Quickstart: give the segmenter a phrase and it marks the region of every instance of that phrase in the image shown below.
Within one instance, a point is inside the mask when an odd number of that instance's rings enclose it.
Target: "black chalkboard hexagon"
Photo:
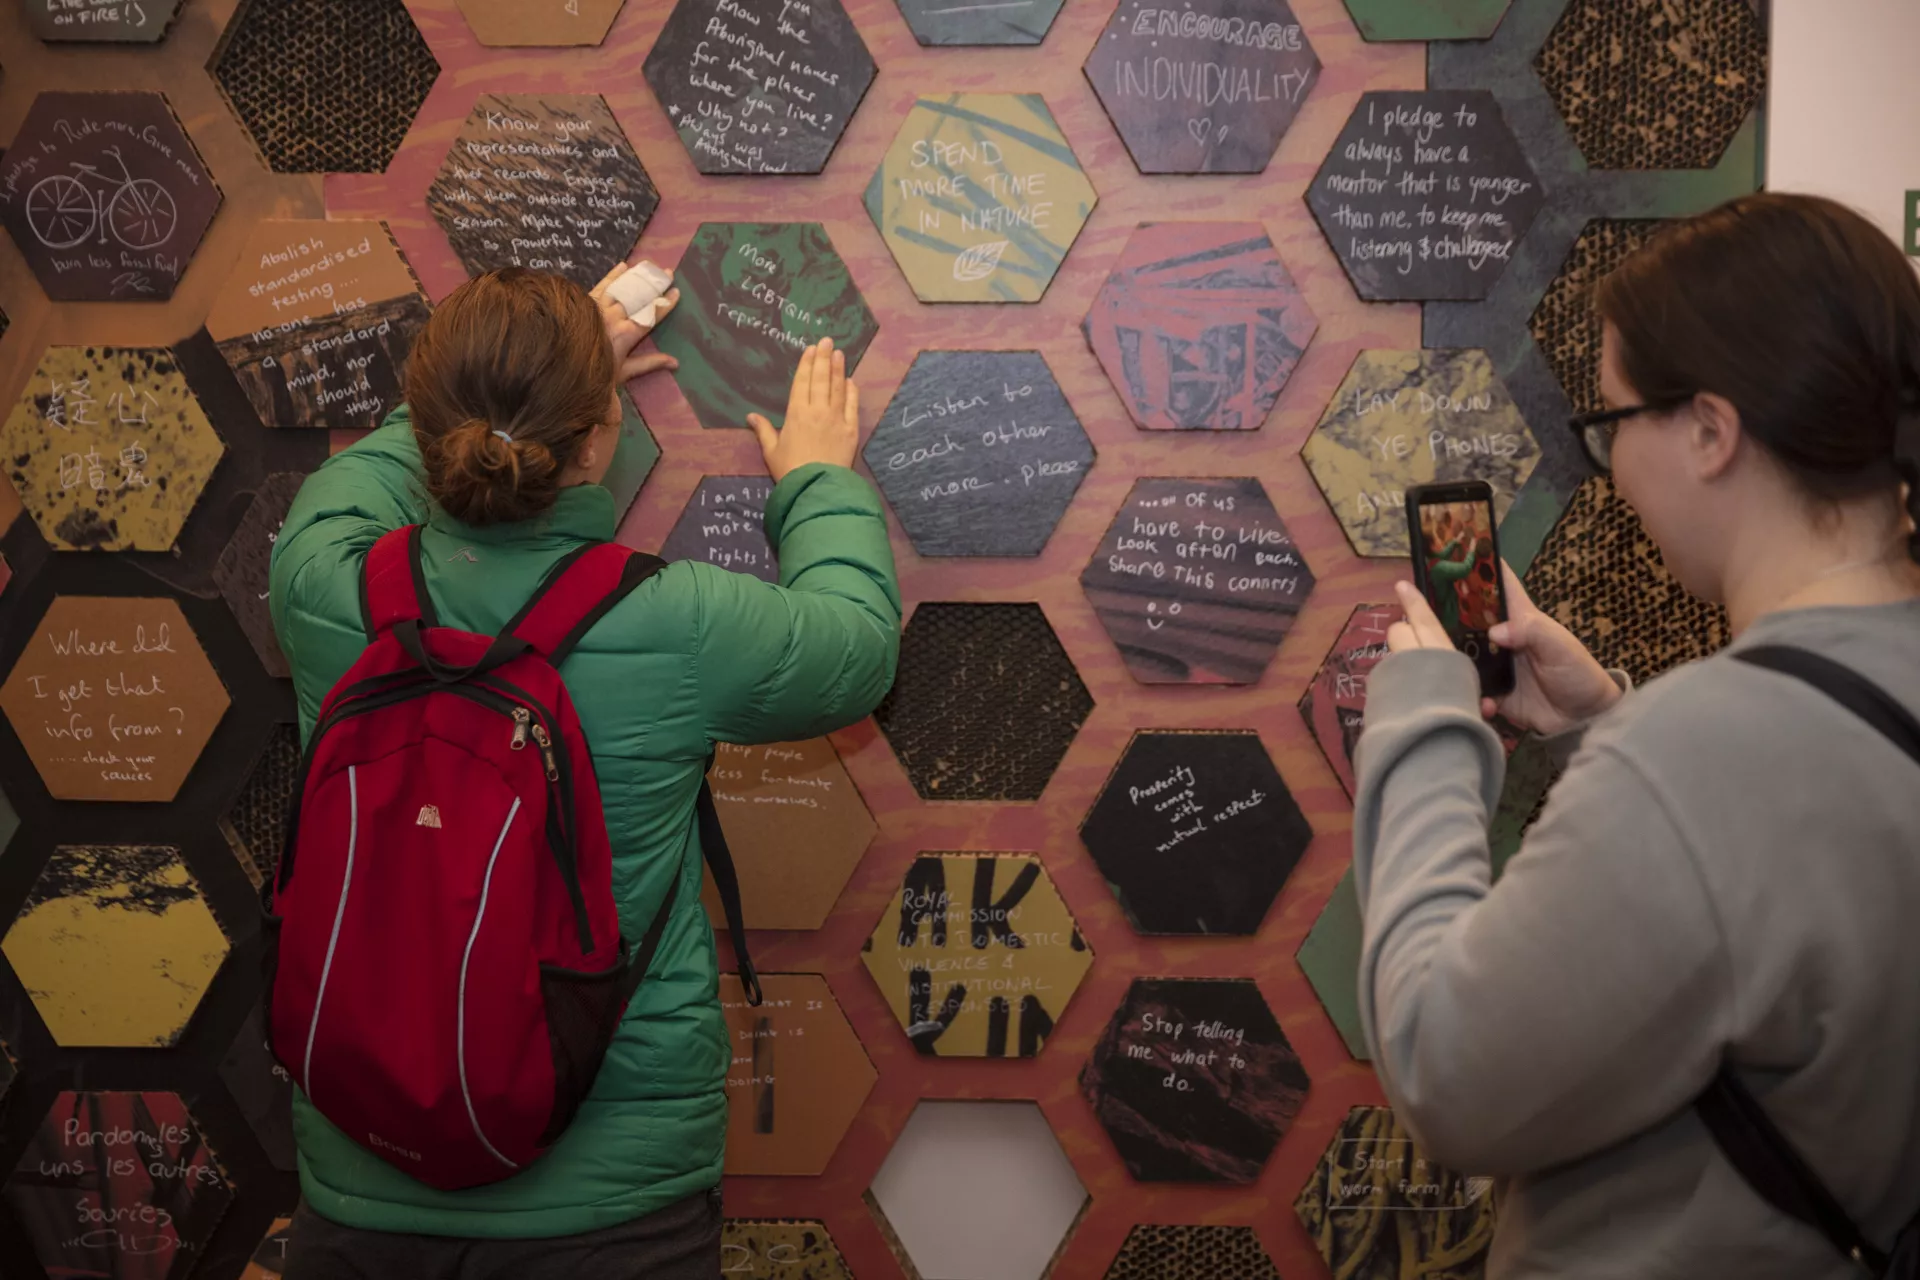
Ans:
[[[969,46],[1040,45],[1063,5],[1065,0],[1001,0],[997,3],[956,3],[952,0],[894,0],[921,46]]]
[[[272,549],[292,503],[306,477],[299,473],[285,472],[267,476],[214,567],[212,577],[266,670],[273,676],[284,679],[292,675],[286,657],[281,651],[268,609],[268,570]]]
[[[165,38],[182,0],[67,0],[63,4],[44,0],[24,0],[20,5],[35,35],[49,43],[81,42],[94,43],[154,44]]]
[[[1140,731],[1134,734],[1080,828],[1081,838],[1138,933],[1166,935],[1253,935],[1270,906],[1313,838],[1313,831],[1254,731]]]
[[[644,63],[643,74],[698,171],[704,174],[819,174],[876,75],[875,63],[840,0],[678,0]]]
[[[1304,1104],[1312,1081],[1253,979],[1135,977],[1080,1074],[1080,1089],[1135,1180],[1239,1184],[1253,1183]]]
[[[293,1087],[290,1075],[274,1059],[265,1036],[262,1010],[256,1002],[221,1063],[220,1077],[244,1114],[274,1168],[288,1172],[298,1171],[291,1115]]]
[[[664,542],[660,554],[666,561],[693,560],[748,574],[770,583],[779,582],[778,564],[764,531],[764,510],[774,484],[767,475],[703,476]]]
[[[1146,0],[1120,0],[1082,69],[1141,173],[1259,173],[1264,171],[1319,77],[1321,61],[1287,0],[1192,0],[1178,8]]]
[[[1540,182],[1510,129],[1501,106],[1489,90],[1370,91],[1362,95],[1307,191],[1307,203],[1359,296],[1366,301],[1485,300],[1546,201]]]
[[[1032,556],[1040,554],[1095,459],[1095,450],[1042,355],[1036,351],[928,351],[917,355],[864,447],[863,458],[921,556]]]

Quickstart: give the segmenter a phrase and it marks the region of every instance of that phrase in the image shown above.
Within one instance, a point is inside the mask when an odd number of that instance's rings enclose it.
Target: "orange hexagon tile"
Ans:
[[[227,693],[175,601],[169,598],[60,596],[52,602],[0,690],[0,706],[55,800],[171,801],[230,704]]]
[[[932,1057],[1036,1057],[1094,958],[1040,860],[1030,854],[922,854],[914,861],[863,951],[862,959],[915,1050]]]
[[[480,44],[496,47],[520,47],[593,46],[601,43],[626,0],[459,0],[459,6]]]
[[[876,1072],[823,976],[816,974],[762,974],[763,1004],[750,1006],[737,976],[723,973],[719,990],[729,1032],[730,1064],[725,1085],[730,1109],[724,1172],[736,1175],[821,1175],[878,1078]]]
[[[822,926],[876,830],[868,809],[829,741],[820,739],[745,747],[719,743],[709,780],[740,881],[745,925],[752,929],[812,930]],[[709,878],[702,892],[711,919],[722,925],[718,897]]]
[[[47,541],[62,550],[169,551],[224,452],[224,446],[181,373],[170,348],[50,347],[0,431],[10,479]]]
[[[63,1047],[168,1047],[177,1042],[228,952],[228,941],[176,847],[144,845],[57,846],[0,946],[56,1041]]]
[[[277,1218],[271,1225],[267,1234],[251,1256],[247,1269],[242,1274],[239,1280],[280,1280],[285,1271],[291,1223],[291,1218]]]

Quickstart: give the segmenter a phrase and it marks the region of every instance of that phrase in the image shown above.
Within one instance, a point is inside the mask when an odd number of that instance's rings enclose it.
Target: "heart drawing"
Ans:
[[[1191,136],[1202,146],[1206,146],[1211,142],[1216,144],[1224,139],[1228,133],[1228,126],[1223,123],[1215,134],[1211,117],[1190,119],[1187,126]]]

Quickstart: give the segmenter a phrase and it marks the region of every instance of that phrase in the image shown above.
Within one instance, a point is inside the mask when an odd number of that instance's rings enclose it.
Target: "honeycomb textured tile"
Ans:
[[[928,351],[917,356],[870,436],[862,456],[921,556],[1031,556],[1040,554],[1094,461],[1095,450],[1042,355],[1035,351]]]
[[[1180,1226],[1144,1225],[1135,1226],[1128,1234],[1117,1257],[1104,1275],[1107,1280],[1282,1280],[1252,1226]]]
[[[622,422],[613,460],[600,483],[613,495],[617,522],[625,517],[660,457],[661,450],[653,434],[632,400],[630,393],[623,390],[620,396]]]
[[[234,1188],[180,1096],[171,1092],[61,1092],[35,1132],[1,1193],[48,1276],[103,1277],[112,1280],[185,1280],[199,1263],[214,1232],[234,1199]]]
[[[55,301],[160,301],[170,298],[222,201],[222,193],[162,93],[119,91],[115,92],[43,92],[36,96],[0,163],[0,218],[49,298]]]
[[[1364,39],[1371,41],[1483,40],[1493,35],[1513,0],[1344,0],[1348,10]]]
[[[496,47],[520,47],[589,46],[601,44],[626,0],[460,0],[460,9],[481,44]]]
[[[82,42],[152,44],[164,39],[180,6],[180,0],[21,0],[20,6],[34,35],[49,43]]]
[[[1038,1107],[1031,1102],[922,1100],[911,1115],[868,1190],[868,1202],[890,1234],[909,1274],[953,1280],[1041,1280],[1088,1201],[1087,1193]]]
[[[723,1222],[721,1241],[722,1272],[729,1277],[737,1275],[752,1280],[855,1280],[822,1220],[729,1218]]]
[[[1576,412],[1593,412],[1605,407],[1600,391],[1601,321],[1593,305],[1594,290],[1607,275],[1646,244],[1668,223],[1659,219],[1593,219],[1586,224],[1559,273],[1531,315],[1528,328]]]
[[[477,100],[427,193],[427,205],[470,276],[510,266],[555,272],[590,290],[628,255],[659,203],[660,195],[602,96],[591,94],[484,94]]]
[[[661,557],[668,561],[692,560],[751,575],[767,582],[778,583],[779,573],[776,557],[764,531],[764,511],[774,484],[767,475],[703,476],[661,547]]]
[[[1081,826],[1080,837],[1139,934],[1254,934],[1314,833],[1280,777],[1257,734],[1251,731],[1136,731]]]
[[[233,802],[219,820],[218,826],[256,890],[274,873],[286,838],[286,818],[301,786],[301,753],[297,727],[290,723],[276,725]]]
[[[1704,169],[1714,167],[1764,94],[1767,56],[1765,33],[1748,0],[1634,0],[1571,0],[1533,63],[1589,168],[1600,170]]]
[[[867,211],[918,298],[924,302],[1036,302],[1042,297],[1097,202],[1096,193],[1044,99],[1039,94],[963,93],[917,99],[866,190]]]
[[[247,0],[231,23],[209,70],[274,172],[384,172],[439,74],[439,66],[400,0]]]
[[[752,929],[820,929],[877,829],[859,792],[826,737],[793,742],[742,746],[719,743],[708,777],[739,878],[745,924]],[[710,878],[704,895],[717,928],[725,924]]]
[[[1141,173],[1260,173],[1266,167],[1320,75],[1321,61],[1286,0],[1194,0],[1178,8],[1139,0],[1120,0],[1082,68]]]
[[[228,695],[175,601],[170,598],[58,596],[53,600],[0,689],[0,706],[52,796],[58,800],[171,801],[228,708]]]
[[[928,602],[917,605],[904,630],[897,679],[873,715],[920,797],[925,800],[1036,801],[1095,703],[1037,604]]]
[[[430,313],[426,296],[384,222],[270,218],[255,225],[233,271],[216,295],[206,327],[264,425],[367,430],[377,427],[401,400],[406,357]]]
[[[937,853],[917,856],[863,949],[863,962],[916,1051],[932,1057],[1036,1057],[1094,960],[1074,920],[1039,859],[1031,855]]]
[[[644,63],[644,76],[697,168],[703,174],[819,174],[875,76],[875,63],[839,0],[782,0],[780,5],[741,4],[733,0],[678,0]]]
[[[1175,222],[1142,224],[1133,234],[1083,322],[1083,331],[1115,391],[1138,427],[1156,430],[1255,430],[1262,426],[1319,324],[1260,223]]]
[[[1311,1080],[1252,979],[1135,978],[1080,1074],[1080,1089],[1136,1181],[1252,1183],[1304,1104]]]
[[[1580,486],[1524,578],[1527,591],[1538,607],[1568,627],[1606,668],[1624,670],[1640,685],[1671,668],[1716,652],[1731,638],[1725,611],[1692,595],[1671,575],[1637,516],[1605,477],[1593,477]]]
[[[277,639],[268,607],[270,557],[274,543],[305,477],[297,473],[274,473],[263,481],[215,566],[212,577],[267,672],[274,677],[291,677],[290,667]]]
[[[1492,1178],[1461,1176],[1429,1160],[1388,1107],[1353,1107],[1295,1201],[1295,1212],[1333,1274],[1358,1280],[1394,1280],[1411,1275],[1441,1280],[1480,1280],[1496,1225]]]
[[[1350,798],[1355,790],[1353,754],[1363,727],[1368,674],[1387,655],[1386,634],[1389,627],[1405,617],[1399,605],[1362,605],[1355,608],[1297,706],[1321,750]]]
[[[730,1113],[724,1171],[731,1175],[821,1175],[877,1080],[877,1074],[823,976],[816,974],[761,974],[764,1002],[758,1007],[750,1006],[738,977],[730,973],[720,976],[720,996],[729,1034],[730,1060],[726,1086]]]
[[[287,1172],[298,1172],[291,1111],[293,1091],[292,1077],[273,1058],[264,1029],[262,1012],[257,1001],[221,1063],[220,1076],[229,1093],[237,1102],[274,1168]]]
[[[161,846],[58,846],[34,883],[0,946],[44,1022],[62,1047],[169,1047],[177,1042],[227,954],[228,941],[176,848]]]
[[[1373,91],[1363,94],[1307,191],[1307,203],[1360,298],[1367,301],[1482,300],[1491,292],[1546,200],[1541,185],[1490,90]]]
[[[1043,41],[1065,0],[1008,0],[986,4],[956,4],[951,0],[894,0],[921,46],[1037,45]]]
[[[658,349],[680,361],[675,377],[704,428],[745,427],[747,414],[757,412],[781,426],[794,371],[802,350],[828,336],[845,355],[849,373],[854,371],[879,326],[821,223],[784,223],[704,223],[698,228],[678,266],[675,282],[682,298],[654,335]]]
[[[1257,683],[1314,587],[1314,576],[1256,477],[1185,479],[1155,477],[1137,480],[1080,579],[1083,589],[1135,680],[1145,683]]]
[[[1300,453],[1358,555],[1374,557],[1406,557],[1409,544],[1404,492],[1411,486],[1439,481],[1485,480],[1492,487],[1496,519],[1503,519],[1540,460],[1540,447],[1485,351],[1475,349],[1443,351],[1364,351],[1359,355]]]
[[[250,1257],[248,1267],[241,1275],[240,1280],[281,1280],[285,1270],[290,1239],[291,1218],[277,1218],[270,1226],[266,1235]]]

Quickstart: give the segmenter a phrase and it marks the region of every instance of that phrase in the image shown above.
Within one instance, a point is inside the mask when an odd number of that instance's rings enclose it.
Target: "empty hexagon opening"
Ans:
[[[751,1280],[855,1280],[823,1221],[812,1219],[769,1219],[731,1218],[724,1220],[721,1237],[722,1271],[729,1276],[739,1275]]]
[[[903,632],[898,675],[873,716],[922,800],[1036,801],[1095,703],[1037,604],[928,602],[917,605]]]
[[[178,10],[181,0],[140,0],[130,3],[118,0],[69,0],[65,3],[37,3],[30,0],[20,6],[33,33],[48,43],[101,43],[154,44],[165,38]]]
[[[904,1270],[915,1280],[1040,1280],[1048,1274],[1090,1198],[1038,1107],[1032,1102],[923,1100],[918,1104],[867,1191],[867,1201],[891,1239]]]
[[[1095,450],[1042,355],[1033,351],[931,351],[918,354],[869,438],[862,455],[919,554],[926,556],[1030,556],[1040,554],[1094,461]]]
[[[1278,1271],[1251,1226],[1142,1225],[1132,1227],[1115,1259],[1106,1272],[1104,1280],[1230,1280],[1282,1280]]]
[[[811,930],[821,928],[877,829],[872,817],[829,740],[824,737],[793,742],[742,746],[719,743],[708,779],[739,878],[744,922],[749,929]],[[702,895],[716,928],[725,926],[719,899],[708,874]]]
[[[1137,480],[1080,579],[1082,586],[1134,678],[1143,683],[1257,683],[1314,588],[1314,576],[1257,478],[1186,479],[1154,477]]]
[[[291,723],[275,724],[265,746],[235,798],[217,824],[249,879],[259,889],[274,873],[287,836],[286,823],[301,786],[301,751],[297,727]]]
[[[530,3],[525,0],[459,0],[459,7],[480,44],[492,47],[547,47],[592,46],[601,44],[626,0],[568,0],[566,4]]]
[[[282,173],[385,172],[439,73],[439,66],[400,0],[360,0],[350,5],[331,0],[247,0],[230,24],[208,68],[272,171]]]
[[[1258,173],[1264,171],[1318,78],[1321,62],[1287,0],[1196,0],[1177,9],[1137,0],[1120,0],[1082,69],[1141,173]]]
[[[1005,1058],[1037,1056],[1094,960],[1070,912],[1038,858],[1031,855],[938,853],[917,856],[863,949],[862,960],[915,1049],[923,1055]]]
[[[1021,3],[954,4],[952,0],[894,0],[921,46],[992,46],[1041,44],[1065,0],[1025,0]]]
[[[1080,1088],[1135,1180],[1246,1184],[1254,1181],[1306,1101],[1310,1078],[1252,979],[1135,978],[1080,1074]]]
[[[1345,0],[1346,6],[1364,40],[1385,42],[1404,41],[1481,40],[1493,36],[1513,0]]]
[[[306,476],[295,473],[275,473],[265,478],[215,566],[212,577],[269,676],[290,678],[290,666],[278,643],[268,604],[270,556],[279,532]]]
[[[1766,35],[1748,0],[1695,0],[1682,4],[1622,4],[1615,0],[1571,0],[1533,63],[1589,167],[1598,170],[1659,170],[1712,168],[1761,99],[1766,80]]]
[[[1137,731],[1125,749],[1079,830],[1082,840],[1138,933],[1253,935],[1314,834],[1274,766],[1255,731]]]
[[[824,977],[817,974],[760,974],[765,1001],[758,1007],[749,1005],[738,977],[724,973],[719,990],[729,1033],[730,1061],[726,1086],[730,1112],[724,1171],[731,1175],[818,1175],[823,1172],[877,1080],[877,1074]]]
[[[751,575],[769,583],[777,583],[780,576],[776,557],[764,531],[764,511],[774,483],[767,475],[703,476],[662,545],[660,557],[668,561],[692,560]]]
[[[1044,99],[1038,94],[965,93],[917,99],[866,189],[866,209],[916,295],[923,302],[1037,302],[1041,299],[1097,202],[1096,193]]]
[[[1587,222],[1564,264],[1530,317],[1529,330],[1576,412],[1592,412],[1605,408],[1600,389],[1602,322],[1593,304],[1594,291],[1604,278],[1652,239],[1667,222],[1656,219],[1595,219]]]

